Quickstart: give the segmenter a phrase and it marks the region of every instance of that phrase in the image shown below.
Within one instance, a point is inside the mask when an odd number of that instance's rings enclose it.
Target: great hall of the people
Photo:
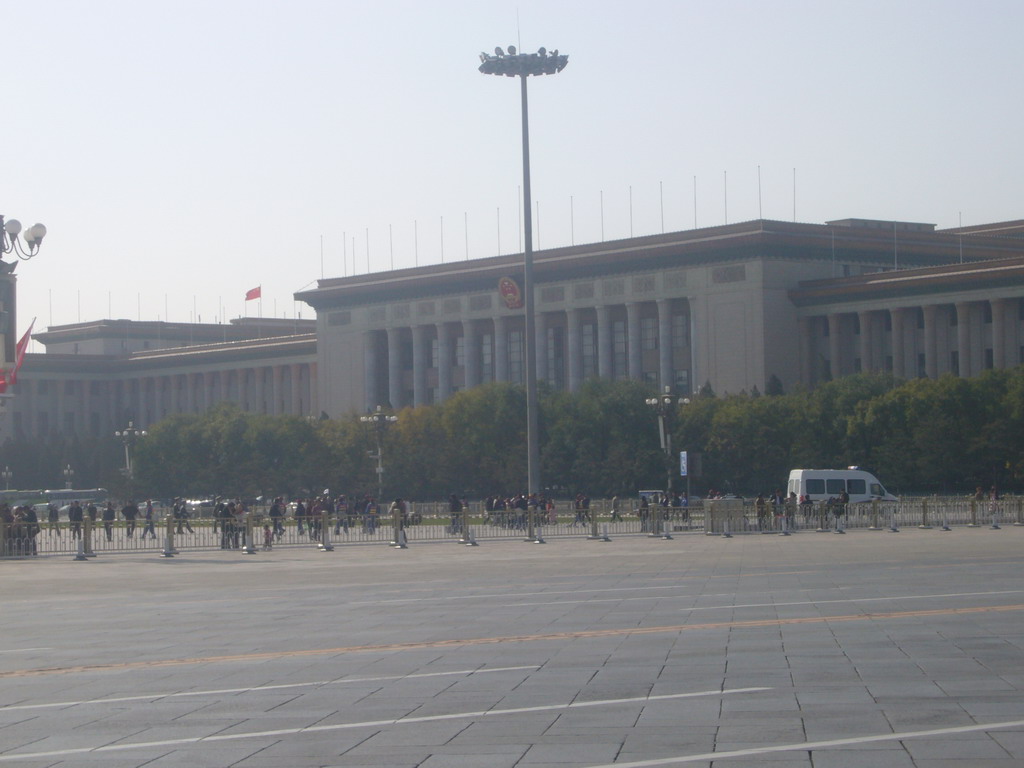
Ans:
[[[539,251],[534,256],[537,377],[554,389],[574,391],[589,377],[640,380],[684,395],[708,383],[717,394],[762,391],[774,376],[789,391],[860,371],[890,371],[899,377],[974,376],[987,369],[1016,366],[1024,362],[1024,220],[944,230],[920,223],[848,219],[815,224],[759,220],[723,226]],[[52,327],[35,335],[47,352],[27,355],[0,418],[0,437],[107,436],[131,421],[143,429],[172,414],[198,413],[227,400],[252,413],[339,417],[383,406],[394,410],[442,401],[461,390],[492,381],[524,381],[525,325],[521,299],[522,253],[322,280],[295,296],[315,309],[316,321],[245,318],[226,324],[194,324],[107,319]],[[9,271],[0,275],[0,303],[6,317],[14,317],[16,279]],[[6,326],[2,354],[12,361],[16,333]]]

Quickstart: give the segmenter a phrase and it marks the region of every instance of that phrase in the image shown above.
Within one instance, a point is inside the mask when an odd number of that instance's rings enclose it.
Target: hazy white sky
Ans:
[[[328,277],[519,251],[520,115],[518,80],[480,75],[478,53],[512,43],[529,52],[543,46],[571,55],[562,74],[530,81],[531,155],[539,248],[693,228],[705,226],[764,217],[793,220],[805,222],[856,217],[923,221],[949,227],[1024,217],[1024,154],[1021,149],[1024,4],[1017,0],[777,0],[753,2],[722,0],[519,0],[512,2],[436,0],[0,0],[3,95],[1,214],[50,229],[39,257],[19,266],[19,329],[111,317],[211,322],[240,315],[313,316],[292,294]],[[243,303],[245,291],[261,284],[263,301]]]

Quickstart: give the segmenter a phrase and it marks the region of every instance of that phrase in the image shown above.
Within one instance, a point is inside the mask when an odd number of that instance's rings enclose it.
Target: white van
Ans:
[[[812,502],[826,501],[831,498],[839,498],[844,491],[848,494],[850,503],[867,502],[874,500],[887,501],[898,501],[897,497],[887,492],[880,482],[873,474],[855,467],[844,469],[795,469],[790,472],[787,488],[787,495],[795,494],[797,498],[808,497]]]

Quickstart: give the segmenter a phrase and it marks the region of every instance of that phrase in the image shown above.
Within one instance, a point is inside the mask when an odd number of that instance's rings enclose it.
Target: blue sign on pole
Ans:
[[[687,456],[687,451],[680,451],[680,476],[685,477],[688,475]]]

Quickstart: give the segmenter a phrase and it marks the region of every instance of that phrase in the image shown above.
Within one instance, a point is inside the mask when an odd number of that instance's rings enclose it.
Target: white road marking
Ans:
[[[0,654],[17,653],[27,652],[44,651],[50,651],[55,649],[47,647],[34,647],[32,648],[28,648],[10,649],[0,650]]]
[[[145,749],[247,739],[275,737],[308,733],[433,722],[448,720],[477,718],[635,703],[647,703],[659,701],[769,691],[768,686],[747,688],[716,690],[675,694],[577,702],[527,707],[488,710],[440,715],[401,718],[271,730],[256,732],[247,732],[153,741],[67,749],[44,752],[4,754],[0,756],[0,762],[57,757],[79,754]]]
[[[744,608],[756,608],[829,604],[836,603],[877,602],[903,600],[914,600],[940,598],[970,597],[1024,593],[1024,590],[1007,590],[982,592],[876,597],[850,598],[823,600],[737,604],[727,604],[711,606],[697,606],[681,609],[683,611],[714,610]],[[506,607],[520,607],[542,605],[557,605],[579,603],[614,602],[630,600],[660,600],[711,597],[702,595],[680,595],[676,596],[640,596],[625,598],[605,598],[582,600],[540,602],[504,603]]]
[[[1024,726],[1024,720],[1017,720],[917,731],[901,732],[877,735],[779,745],[665,758],[589,766],[588,768],[647,768],[696,762],[716,761],[791,751],[809,751],[871,743],[937,736],[1012,728]]]
[[[539,664],[522,666],[459,670],[443,672],[354,678],[344,678],[303,683],[284,684],[165,693],[157,693],[120,697],[57,702],[37,704],[4,706],[0,707],[0,713],[9,711],[54,708],[63,708],[87,704],[101,704],[156,700],[179,697],[209,696],[310,687],[321,687],[330,685],[426,678],[446,676],[467,676],[487,673],[539,669]]]

